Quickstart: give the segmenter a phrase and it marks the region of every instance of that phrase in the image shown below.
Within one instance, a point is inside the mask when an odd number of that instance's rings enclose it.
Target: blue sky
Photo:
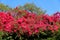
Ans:
[[[41,8],[43,8],[41,9],[48,11],[45,13],[50,15],[58,11],[60,12],[60,0],[0,0],[0,3],[4,3],[4,4],[14,8],[15,7],[19,5],[23,5],[27,3],[33,3],[37,6]]]

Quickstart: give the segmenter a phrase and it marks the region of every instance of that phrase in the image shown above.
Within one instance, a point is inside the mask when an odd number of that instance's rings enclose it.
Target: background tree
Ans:
[[[26,3],[26,4],[22,6],[18,6],[16,7],[20,10],[26,10],[30,12],[32,12],[38,14],[44,14],[46,12],[44,11],[40,8],[35,5],[36,4],[30,3]],[[5,11],[12,10],[17,11],[16,8],[13,8],[13,9],[8,6],[9,5],[5,5],[1,3],[0,4],[0,11]]]
[[[0,11],[7,11],[13,9],[8,6],[1,3],[0,4]]]
[[[40,8],[38,7],[34,4],[30,3],[27,3],[23,6],[18,6],[19,9],[23,10],[27,10],[31,12],[33,12],[39,14],[44,14],[46,12],[44,11]]]

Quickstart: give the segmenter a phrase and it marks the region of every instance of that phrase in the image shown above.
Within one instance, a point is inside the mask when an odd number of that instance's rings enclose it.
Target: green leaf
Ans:
[[[0,40],[2,40],[3,31],[0,31]]]

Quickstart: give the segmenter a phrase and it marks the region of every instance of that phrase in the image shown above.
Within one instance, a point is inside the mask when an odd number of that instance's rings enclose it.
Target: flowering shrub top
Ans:
[[[9,12],[0,12],[0,31],[7,32],[8,33],[12,33],[10,34],[15,33],[16,33],[16,34],[21,36],[22,35],[30,36],[33,35],[38,35],[43,32],[47,34],[46,32],[50,32],[54,34],[54,33],[58,32],[58,31],[60,27],[59,25],[58,25],[60,22],[60,15],[59,17],[60,13],[57,13],[51,16],[45,14],[39,15],[26,11],[22,12],[24,11],[20,12],[19,11],[20,15],[20,18],[16,19],[11,15],[7,13]],[[23,13],[25,15],[21,16]],[[58,23],[58,24],[57,24],[57,23]]]

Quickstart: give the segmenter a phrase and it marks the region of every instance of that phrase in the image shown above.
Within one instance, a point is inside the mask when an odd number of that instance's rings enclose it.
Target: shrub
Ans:
[[[44,14],[40,15],[34,14],[34,13],[23,10],[20,11],[20,10],[16,13],[19,13],[19,18],[18,16],[16,20],[16,16],[15,18],[14,13],[15,12],[0,12],[0,36],[1,40],[60,40],[60,36],[59,38],[60,35],[60,31],[59,33],[60,27],[60,13],[58,12],[54,14],[51,16]],[[14,14],[10,14],[12,13],[13,13]]]

